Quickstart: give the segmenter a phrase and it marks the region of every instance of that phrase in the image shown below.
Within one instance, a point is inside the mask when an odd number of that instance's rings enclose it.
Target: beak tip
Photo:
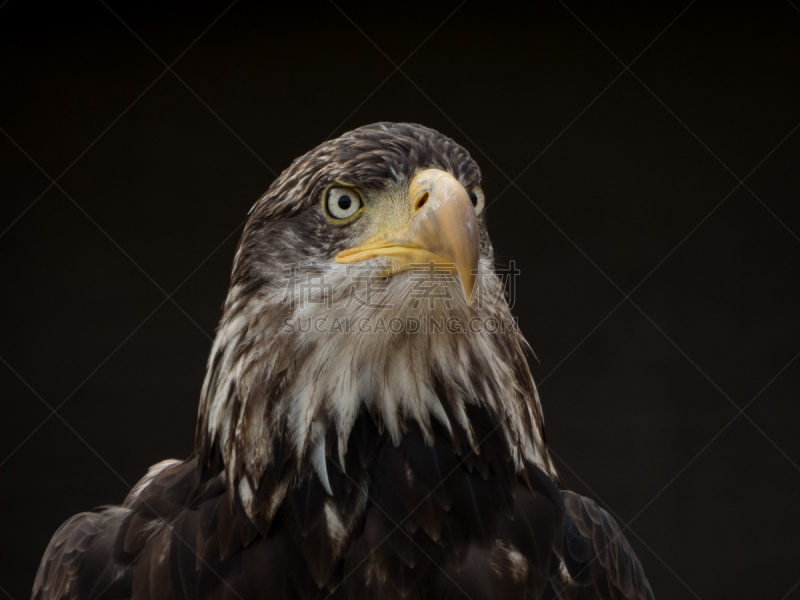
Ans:
[[[475,277],[472,273],[467,276],[462,277],[459,275],[461,280],[462,288],[466,302],[468,306],[472,306],[473,302],[473,298],[475,286]]]

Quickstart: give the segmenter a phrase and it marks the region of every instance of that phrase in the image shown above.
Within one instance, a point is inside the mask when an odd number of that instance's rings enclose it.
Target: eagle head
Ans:
[[[486,227],[480,169],[465,149],[446,136],[420,125],[380,123],[356,129],[322,144],[294,161],[253,206],[235,256],[229,292],[210,358],[201,397],[196,446],[202,464],[220,464],[230,486],[249,514],[274,512],[287,486],[304,477],[318,477],[330,493],[325,463],[332,454],[343,468],[354,423],[364,414],[396,445],[409,427],[416,427],[430,443],[438,430],[449,436],[456,427],[476,450],[479,444],[469,407],[482,406],[500,423],[515,465],[521,469],[526,458],[552,472],[544,445],[538,395],[525,358],[526,343],[516,328],[494,267],[492,246]]]

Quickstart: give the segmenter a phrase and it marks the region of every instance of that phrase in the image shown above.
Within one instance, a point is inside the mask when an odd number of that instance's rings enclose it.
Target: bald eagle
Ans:
[[[230,286],[202,388],[193,457],[159,462],[134,486],[121,505],[78,514],[60,526],[46,550],[33,587],[32,600],[283,600],[444,598],[474,600],[531,598],[598,599],[651,599],[653,595],[639,561],[613,518],[593,501],[564,489],[545,443],[541,406],[526,357],[527,343],[512,322],[487,231],[480,169],[463,146],[421,125],[380,123],[360,128],[325,142],[293,162],[253,206],[235,256]],[[419,272],[433,273],[441,287],[455,281],[454,291],[433,294]]]

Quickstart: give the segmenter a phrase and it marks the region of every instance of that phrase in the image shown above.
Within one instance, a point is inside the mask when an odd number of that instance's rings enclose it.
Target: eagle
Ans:
[[[202,386],[193,453],[188,460],[166,460],[151,467],[121,503],[72,516],[56,531],[45,552],[33,585],[32,600],[149,600],[540,599],[653,599],[652,591],[640,563],[615,520],[594,501],[566,489],[546,446],[541,404],[527,360],[531,350],[512,317],[488,233],[480,169],[465,148],[443,134],[418,124],[376,123],[326,141],[293,162],[252,207],[235,254],[230,284]]]

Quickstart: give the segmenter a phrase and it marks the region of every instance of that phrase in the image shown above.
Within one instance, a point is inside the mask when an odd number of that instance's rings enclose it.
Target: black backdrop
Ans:
[[[197,399],[242,220],[254,200],[292,159],[332,135],[377,120],[421,122],[462,142],[483,167],[490,228],[499,257],[520,268],[514,310],[535,351],[549,441],[570,486],[601,501],[624,523],[659,598],[800,598],[800,481],[798,425],[800,258],[800,131],[800,4],[785,2],[628,6],[598,9],[591,3],[538,2],[521,9],[470,1],[432,6],[394,3],[371,8],[344,3],[282,10],[242,0],[226,10],[226,2],[172,5],[108,2],[48,4],[11,0],[0,5],[0,252],[3,326],[0,338],[0,587],[13,600],[25,600],[47,539],[68,515],[120,500],[151,463],[191,452]]]

